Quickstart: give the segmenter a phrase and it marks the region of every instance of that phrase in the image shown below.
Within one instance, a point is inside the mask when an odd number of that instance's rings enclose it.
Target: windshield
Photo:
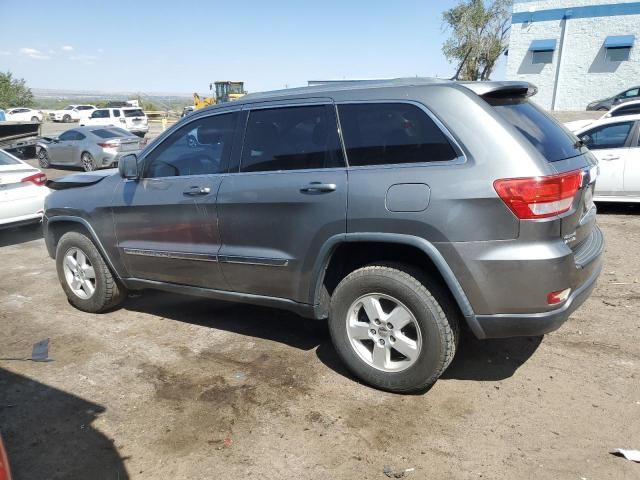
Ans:
[[[134,109],[130,110],[123,110],[124,112],[125,117],[131,117],[144,116],[144,112],[140,109]]]
[[[525,99],[519,98],[493,99],[486,99],[501,116],[515,127],[550,163],[583,154],[583,148],[576,137],[566,130],[563,126],[532,103]]]
[[[65,110],[72,110],[76,107],[72,106],[68,106],[63,109]]]
[[[21,163],[21,162],[2,150],[0,150],[0,166],[11,165],[16,165]]]

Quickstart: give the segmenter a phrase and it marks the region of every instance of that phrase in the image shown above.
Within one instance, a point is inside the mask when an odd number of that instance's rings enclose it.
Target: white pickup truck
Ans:
[[[93,111],[97,108],[92,105],[69,105],[63,109],[49,112],[49,120],[56,122],[60,122],[69,123],[75,121],[80,121],[85,119],[90,116]]]
[[[141,108],[137,107],[119,107],[117,108],[102,108],[94,110],[89,117],[80,121],[80,126],[110,125],[122,128],[140,137],[144,138],[149,129],[148,122],[148,118]]]

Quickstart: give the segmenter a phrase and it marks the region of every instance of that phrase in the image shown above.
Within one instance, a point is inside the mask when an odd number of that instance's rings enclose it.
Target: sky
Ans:
[[[0,47],[0,71],[10,71],[33,88],[142,92],[208,93],[209,82],[217,80],[243,80],[248,91],[260,91],[306,85],[307,80],[330,79],[391,78],[413,76],[450,77],[455,71],[442,54],[441,47],[447,36],[442,24],[442,12],[455,4],[457,0],[326,0],[274,1],[242,0],[234,2],[179,0],[112,0],[107,2],[96,0],[0,0],[0,24],[2,28]],[[505,73],[502,59],[493,79],[501,79]]]

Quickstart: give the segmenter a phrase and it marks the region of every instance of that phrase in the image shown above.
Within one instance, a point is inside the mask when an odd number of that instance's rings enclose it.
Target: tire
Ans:
[[[88,152],[83,152],[81,156],[81,162],[82,168],[87,172],[94,171],[98,168],[97,167],[95,160],[92,155]]]
[[[60,238],[56,251],[56,268],[60,283],[70,303],[79,310],[92,313],[99,313],[107,311],[119,305],[126,297],[126,291],[114,276],[106,264],[102,256],[93,243],[87,236],[78,232],[72,231],[66,233]],[[67,258],[71,255],[82,272],[81,276],[74,276],[73,269],[73,263]],[[83,267],[82,257],[79,256],[78,251],[84,256],[87,269]],[[85,285],[88,280],[93,287],[93,291]],[[74,288],[80,284],[80,288]]]
[[[405,266],[372,265],[361,268],[349,274],[341,281],[332,294],[329,321],[331,337],[338,354],[352,374],[370,385],[383,390],[401,393],[421,392],[433,385],[453,360],[458,343],[459,327],[457,309],[451,304],[447,295],[438,294],[439,300],[418,279],[421,274]],[[379,319],[372,319],[364,306],[365,302],[379,314]],[[399,325],[389,325],[394,318],[401,324],[408,319],[408,325],[399,330]],[[384,363],[379,362],[382,350],[389,351],[382,356]],[[432,288],[434,292],[442,289]],[[403,355],[400,350],[408,354]]]
[[[50,161],[47,150],[43,148],[40,148],[37,154],[38,162],[40,168],[49,168],[51,164]]]
[[[70,123],[71,121],[71,116],[67,114],[65,115],[64,115],[62,120],[64,124],[65,123]]]
[[[39,118],[34,116],[33,118],[32,116],[30,121],[36,123],[40,123],[40,119]]]

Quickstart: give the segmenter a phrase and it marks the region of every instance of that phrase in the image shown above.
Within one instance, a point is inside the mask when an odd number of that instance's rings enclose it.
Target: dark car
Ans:
[[[587,105],[586,111],[606,111],[619,104],[634,100],[640,100],[640,87],[636,86],[619,93],[613,96],[600,100],[595,101]]]
[[[577,139],[527,99],[536,91],[526,82],[459,83],[437,80],[402,80],[339,84],[248,95],[241,100],[198,110],[171,127],[141,153],[122,157],[117,174],[104,171],[55,179],[46,206],[43,231],[50,256],[55,259],[61,285],[72,305],[86,312],[103,312],[124,302],[127,291],[150,288],[287,309],[307,317],[327,320],[337,353],[356,376],[377,388],[400,392],[419,391],[433,384],[453,360],[464,323],[479,338],[540,335],[558,328],[589,295],[600,272],[604,238],[596,225],[596,212],[592,199],[597,161]]]

